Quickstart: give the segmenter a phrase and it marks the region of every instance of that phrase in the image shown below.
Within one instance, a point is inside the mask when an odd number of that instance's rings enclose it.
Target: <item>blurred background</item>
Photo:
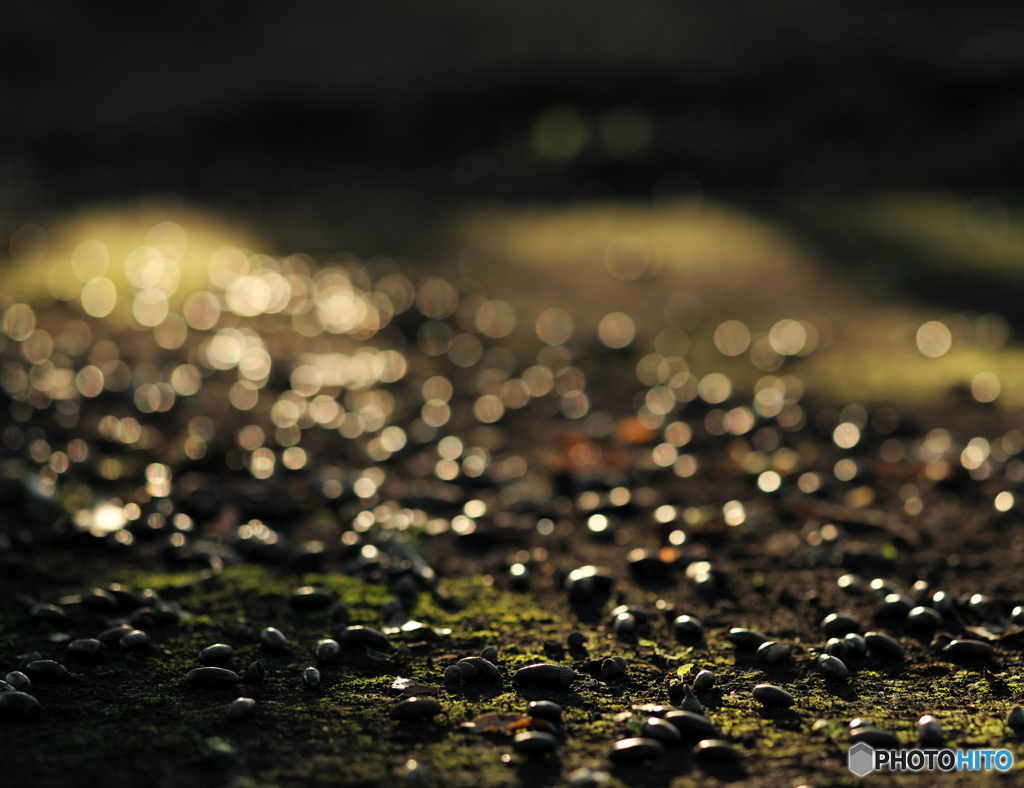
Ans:
[[[651,314],[651,337],[667,322],[708,336],[726,319],[739,319],[754,339],[785,317],[812,321],[822,353],[802,371],[834,399],[888,400],[964,393],[982,371],[997,377],[1000,402],[1024,404],[1024,373],[1011,343],[1024,270],[1019,188],[1024,172],[1024,33],[1010,4],[965,17],[958,3],[933,3],[925,14],[894,4],[647,2],[479,3],[443,0],[433,3],[155,2],[111,12],[76,3],[11,4],[1,12],[0,66],[7,102],[0,121],[0,227],[7,295],[44,306],[79,298],[51,285],[81,242],[133,233],[128,250],[162,219],[211,230],[217,241],[271,254],[397,256],[418,275],[471,275],[526,312],[519,325],[529,325],[543,307],[566,306],[584,326],[612,309]],[[938,321],[938,346],[922,347],[918,329]],[[681,296],[674,307],[663,302],[666,291]]]

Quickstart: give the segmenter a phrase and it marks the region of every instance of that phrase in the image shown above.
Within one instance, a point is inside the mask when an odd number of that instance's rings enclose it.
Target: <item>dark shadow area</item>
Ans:
[[[802,195],[888,188],[1016,189],[1024,174],[1020,104],[1024,89],[1024,38],[1011,7],[997,7],[966,19],[956,3],[932,3],[927,20],[879,2],[832,10],[805,0],[780,10],[745,1],[726,8],[703,2],[619,4],[568,2],[555,13],[542,2],[488,5],[448,0],[427,11],[411,2],[362,9],[322,2],[289,9],[271,3],[155,4],[126,15],[102,15],[69,1],[6,7],[0,20],[0,70],[12,109],[0,121],[0,213],[21,217],[156,194],[222,210],[237,218],[277,229],[283,242],[296,242],[290,224],[299,217],[306,224],[303,248],[317,251],[317,231],[354,232],[363,250],[423,248],[453,206],[619,198],[643,200],[675,193]]]

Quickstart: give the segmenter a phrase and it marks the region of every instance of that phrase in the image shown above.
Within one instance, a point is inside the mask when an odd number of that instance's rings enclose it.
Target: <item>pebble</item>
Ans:
[[[255,713],[257,703],[253,698],[245,697],[239,697],[230,704],[227,711],[228,720],[237,721],[248,717]]]
[[[829,655],[834,656],[845,661],[847,657],[847,644],[844,638],[837,638],[833,637],[828,639],[825,645],[824,652]]]
[[[156,611],[150,607],[143,607],[132,612],[128,619],[131,625],[135,628],[145,630],[154,629],[158,624],[158,617]]]
[[[498,658],[498,650],[493,646],[489,646],[482,651],[480,655],[481,658],[497,666]]]
[[[576,673],[569,667],[543,663],[538,663],[523,667],[516,671],[512,678],[517,684],[534,684],[553,685],[563,688],[568,688],[577,677]]]
[[[705,669],[700,671],[695,678],[692,687],[693,691],[698,693],[707,691],[713,688],[715,683],[715,676],[713,672]]]
[[[287,639],[281,631],[273,627],[267,627],[260,632],[259,636],[259,640],[262,646],[269,650],[277,652],[283,652],[288,650],[288,644]]]
[[[567,774],[568,784],[574,788],[595,788],[607,782],[610,778],[610,774],[606,772],[593,770],[586,767],[581,767]]]
[[[229,644],[217,643],[204,648],[199,654],[199,661],[203,664],[209,666],[223,666],[230,665],[234,654],[234,650]]]
[[[967,601],[967,607],[977,616],[985,621],[990,621],[994,622],[999,620],[1000,614],[999,603],[994,599],[983,594],[973,594]]]
[[[924,632],[934,631],[942,626],[944,622],[943,615],[933,608],[923,606],[916,606],[907,613],[906,620],[907,626],[912,629]]]
[[[952,659],[977,660],[989,659],[993,657],[995,653],[994,649],[990,644],[976,640],[964,639],[966,640],[953,640],[942,649],[942,653]]]
[[[530,586],[530,571],[523,563],[515,563],[509,569],[510,586],[514,591],[525,592],[529,590]]]
[[[612,625],[613,629],[617,636],[624,638],[634,636],[638,625],[637,619],[631,613],[623,612],[616,615],[613,620]]]
[[[823,676],[828,680],[839,681],[847,681],[850,675],[847,667],[844,662],[836,657],[826,654],[822,654],[818,659],[818,667]]]
[[[870,581],[869,588],[878,595],[883,597],[892,593],[898,593],[898,588],[889,581],[882,578],[875,578]]]
[[[586,637],[581,632],[573,631],[567,637],[567,645],[570,650],[581,650],[586,648]]]
[[[475,680],[487,682],[501,682],[501,674],[497,667],[492,663],[480,657],[468,657],[460,660],[457,665],[463,672],[465,680]]]
[[[609,569],[595,566],[584,566],[570,572],[566,580],[566,587],[572,600],[579,602],[586,602],[595,601],[605,598],[610,594],[615,582],[614,576]]]
[[[309,689],[315,689],[319,687],[321,679],[320,672],[314,667],[308,667],[303,671],[302,678],[303,682]]]
[[[753,652],[763,644],[769,641],[768,637],[761,633],[753,630],[742,628],[732,628],[725,637],[729,641],[740,650]]]
[[[674,725],[685,738],[707,738],[716,736],[718,733],[713,723],[705,716],[692,712],[681,710],[671,710],[662,717]]]
[[[681,640],[698,640],[702,638],[704,633],[704,628],[702,622],[692,616],[686,615],[680,615],[673,620],[673,627],[676,637]]]
[[[318,663],[323,664],[333,662],[339,657],[341,650],[340,644],[336,641],[332,639],[322,639],[317,642],[315,650],[315,658]]]
[[[600,673],[602,678],[607,679],[615,678],[626,674],[628,666],[624,658],[620,657],[612,657],[604,660],[601,666]]]
[[[8,682],[4,680],[0,680],[0,693],[11,692],[15,691],[14,687],[11,686]]]
[[[876,619],[883,619],[896,620],[905,618],[907,615],[915,606],[914,600],[904,594],[896,593],[892,593],[885,596],[884,600],[879,606],[875,614]]]
[[[6,682],[17,691],[26,693],[31,691],[32,686],[32,682],[29,677],[24,672],[18,671],[13,671],[8,673],[5,677]]]
[[[90,639],[79,639],[68,642],[67,653],[69,657],[84,662],[98,662],[105,658],[108,651],[107,647],[104,643],[97,639],[88,638]]]
[[[846,648],[847,656],[859,659],[865,657],[867,650],[867,644],[864,637],[855,633],[849,633],[843,637]]]
[[[740,760],[742,756],[741,752],[729,742],[718,739],[710,739],[699,742],[692,750],[695,756],[702,759],[729,762],[734,762]]]
[[[512,747],[519,753],[532,756],[545,754],[554,751],[558,744],[558,740],[553,734],[535,731],[518,733],[513,740]]]
[[[769,641],[762,644],[757,650],[755,656],[758,661],[767,664],[777,664],[789,660],[791,655],[791,647],[785,644],[781,644],[773,641]]]
[[[682,735],[677,727],[670,722],[662,718],[654,717],[649,717],[642,725],[640,731],[641,736],[647,738],[656,740],[665,744],[676,744],[682,741]]]
[[[765,706],[781,708],[788,708],[796,702],[791,694],[778,686],[767,684],[758,684],[754,688],[752,692],[754,698],[760,703]]]
[[[244,678],[245,683],[260,683],[264,681],[266,677],[266,667],[258,660],[251,662],[245,673]]]
[[[120,608],[130,610],[141,606],[142,602],[138,594],[119,584],[113,583],[99,590],[108,593],[116,600]]]
[[[386,636],[378,630],[360,625],[355,625],[340,629],[335,633],[335,637],[339,644],[348,647],[368,647],[380,651],[393,651],[393,646]]]
[[[435,716],[441,712],[441,705],[435,698],[414,696],[397,703],[390,711],[390,718],[400,720],[417,720],[429,718]]]
[[[40,714],[40,704],[33,696],[21,691],[0,692],[0,718],[21,721],[32,720]]]
[[[1024,728],[1024,710],[1019,706],[1015,706],[1009,713],[1007,717],[1007,723],[1010,727],[1017,728]]]
[[[60,607],[56,605],[45,603],[36,603],[31,607],[29,615],[32,619],[54,625],[62,625],[67,623],[67,617],[65,611]]]
[[[463,672],[458,665],[449,665],[444,669],[443,677],[445,684],[449,686],[457,686],[463,683],[467,680]]]
[[[926,746],[938,746],[942,744],[943,740],[943,734],[941,724],[938,719],[931,715],[923,715],[918,722],[918,736],[921,743]]]
[[[178,603],[174,602],[167,603],[161,602],[153,607],[156,616],[158,624],[177,624],[181,619],[184,612]]]
[[[110,591],[100,588],[94,588],[89,593],[82,595],[81,604],[93,610],[109,612],[119,609],[119,603],[117,598]]]
[[[1012,623],[1019,624],[1024,624],[1024,606],[1018,605],[1013,608],[1011,615]]]
[[[297,589],[287,598],[287,603],[292,609],[301,611],[310,612],[325,610],[335,603],[336,594],[329,590],[306,586]]]
[[[129,651],[138,651],[146,648],[150,642],[149,636],[145,632],[135,629],[127,632],[119,641],[119,645],[122,650]]]
[[[648,716],[655,716],[664,718],[667,713],[677,710],[673,707],[654,703],[646,703],[631,706],[633,712],[639,713]],[[621,712],[620,715],[624,719],[628,719],[631,713],[627,712]]]
[[[527,709],[528,716],[538,719],[542,719],[557,724],[561,722],[562,712],[561,706],[550,700],[538,700],[529,703]]]
[[[68,675],[67,669],[59,662],[52,660],[36,660],[25,666],[24,672],[33,682],[44,681],[59,681],[65,679]],[[8,682],[13,684],[8,676]]]
[[[955,601],[951,595],[943,591],[937,591],[932,595],[931,602],[931,607],[942,614],[948,613],[952,611]]]
[[[618,762],[637,762],[654,759],[663,755],[665,751],[662,743],[654,739],[643,737],[634,737],[620,740],[615,742],[609,754],[609,759]]]
[[[837,584],[840,589],[852,595],[860,595],[864,593],[867,588],[867,581],[861,576],[854,574],[845,574],[838,579]]]
[[[877,632],[867,632],[864,637],[867,648],[870,653],[874,655],[902,659],[904,655],[904,650],[902,645],[897,640],[886,634]]]
[[[42,655],[38,651],[33,651],[26,654],[18,655],[16,658],[18,662],[18,666],[19,670],[23,670],[25,665],[29,664],[31,662],[42,659]]]
[[[134,629],[126,624],[119,624],[102,631],[96,638],[109,647],[118,645],[124,636]]]
[[[412,788],[425,788],[429,785],[430,779],[429,772],[425,765],[414,759],[408,759],[404,765],[405,777],[405,783]]]
[[[873,747],[884,748],[894,748],[898,747],[900,743],[897,737],[892,733],[871,725],[862,725],[851,731],[850,740],[852,745],[863,741]]]
[[[700,714],[703,712],[703,707],[700,701],[689,688],[684,688],[684,696],[681,702],[678,704],[680,709]]]
[[[857,630],[859,626],[858,622],[849,615],[834,613],[827,616],[821,623],[823,630],[828,637],[840,637]]]
[[[193,686],[218,687],[235,686],[240,680],[238,674],[228,669],[219,667],[203,667],[190,670],[186,676],[185,682]]]

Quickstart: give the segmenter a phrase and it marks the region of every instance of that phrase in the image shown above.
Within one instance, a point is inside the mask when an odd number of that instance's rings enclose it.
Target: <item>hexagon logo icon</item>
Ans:
[[[863,742],[859,742],[850,749],[848,753],[848,768],[855,774],[861,777],[865,776],[874,770],[874,748]]]

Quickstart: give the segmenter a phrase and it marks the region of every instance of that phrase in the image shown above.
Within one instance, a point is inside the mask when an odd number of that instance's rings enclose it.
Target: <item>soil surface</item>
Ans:
[[[947,386],[936,399],[848,402],[815,393],[815,356],[730,357],[714,350],[713,334],[729,314],[771,315],[754,275],[728,297],[669,265],[633,280],[578,260],[543,279],[526,264],[414,273],[388,260],[253,258],[213,289],[224,309],[213,324],[172,303],[191,323],[178,346],[158,330],[84,317],[80,307],[36,300],[32,320],[50,342],[25,330],[24,302],[5,302],[0,609],[0,666],[5,674],[40,658],[62,662],[71,673],[51,682],[28,666],[39,715],[25,720],[0,705],[5,774],[13,784],[182,786],[429,785],[789,786],[859,783],[847,767],[851,720],[862,717],[912,747],[922,714],[940,719],[945,746],[1024,752],[1006,717],[1023,696],[1020,564],[1024,533],[1017,500],[1024,475],[1020,413]],[[725,760],[702,759],[692,736],[637,764],[610,760],[613,742],[634,735],[704,669],[715,673],[714,686],[696,694],[718,737],[733,745]],[[888,633],[902,644],[902,657],[873,649],[848,659],[849,679],[828,681],[817,668],[832,612],[854,618],[844,631]],[[258,273],[273,287],[290,274],[311,305],[291,312],[250,306],[231,288],[242,276],[250,293]],[[800,260],[792,263],[806,289],[782,305],[795,320],[835,303],[853,314],[858,302],[821,284]],[[232,645],[238,686],[200,687],[185,682],[204,646]],[[68,642],[96,636],[121,621],[146,632],[149,644],[135,650],[112,644],[95,664],[74,659]],[[446,667],[495,647],[500,680],[445,680]],[[737,626],[791,647],[789,657],[769,665],[727,638]],[[705,311],[696,323],[670,325],[665,305],[685,281]],[[569,686],[519,683],[514,672],[539,661],[573,669]],[[411,693],[439,701],[440,712],[423,719],[395,719],[392,709]],[[750,694],[758,683],[778,684],[794,696],[790,709],[763,708]],[[555,735],[552,753],[519,753],[513,737],[530,728]],[[320,610],[299,610],[288,600],[303,585],[331,592]],[[989,643],[992,654],[979,659],[942,650],[951,638]],[[528,702],[544,698],[563,707],[559,724],[526,716]],[[80,347],[60,332],[72,317],[88,324],[92,341]],[[911,604],[936,608],[939,621],[913,629],[906,617]],[[620,318],[599,330],[597,318],[617,308],[639,328],[632,343]],[[681,637],[672,622],[682,614],[703,622],[703,636]],[[317,641],[334,636],[343,644],[337,659],[316,661]],[[228,704],[241,695],[257,701],[251,717],[229,719]],[[965,785],[999,779],[998,772],[943,775],[942,780]],[[275,626],[288,641],[283,651],[260,645],[263,629]],[[893,775],[897,784],[932,785],[936,774]],[[541,343],[533,323],[550,303],[566,313],[548,313]],[[380,629],[387,637],[366,641],[348,624]],[[601,567],[594,580],[573,582],[575,569]],[[303,670],[318,666],[319,685],[304,684]],[[844,345],[817,350],[842,363]],[[121,586],[114,600],[90,590]]]

